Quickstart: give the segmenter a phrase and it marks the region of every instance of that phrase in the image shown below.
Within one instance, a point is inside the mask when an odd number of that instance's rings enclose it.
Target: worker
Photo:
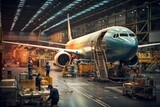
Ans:
[[[12,70],[10,68],[7,73],[9,77],[10,76],[12,75]]]
[[[49,78],[50,66],[48,62],[47,62],[45,67],[46,71],[46,76],[48,76]]]
[[[37,67],[39,67],[39,60],[37,60]]]
[[[39,91],[40,91],[41,85],[41,81],[42,79],[39,73],[38,74],[36,78],[36,88],[37,86]]]
[[[66,63],[64,68],[65,72],[68,72],[68,68],[69,62],[67,60],[67,63]]]
[[[74,62],[72,62],[70,66],[70,72],[73,73],[74,71]]]
[[[52,100],[51,101],[51,107],[56,106],[58,104],[59,98],[59,93],[57,89],[55,87],[54,89],[52,85],[48,85],[48,87],[50,90],[50,95],[48,99],[46,101]]]
[[[33,67],[32,62],[30,59],[28,66],[28,79],[32,79],[32,71]]]
[[[9,69],[7,74],[7,78],[10,79],[12,79],[12,71],[13,70]]]

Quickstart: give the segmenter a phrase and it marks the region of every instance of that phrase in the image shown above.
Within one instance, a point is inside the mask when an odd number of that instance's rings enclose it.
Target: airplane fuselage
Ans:
[[[82,53],[79,53],[83,55],[86,57],[90,57],[91,55],[91,47],[92,43],[93,43],[98,46],[99,45],[104,45],[102,46],[105,51],[107,58],[108,61],[125,60],[129,60],[133,58],[136,55],[138,47],[138,42],[137,38],[133,32],[127,28],[118,26],[112,26],[114,27],[109,27],[86,35],[75,39],[70,40],[66,45],[66,49],[69,49],[78,50]]]

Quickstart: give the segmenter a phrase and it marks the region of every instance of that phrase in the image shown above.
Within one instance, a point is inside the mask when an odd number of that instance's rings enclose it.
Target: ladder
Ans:
[[[94,43],[92,46],[92,54],[96,68],[96,73],[98,81],[99,80],[105,81],[109,79],[108,78],[107,65],[106,66],[107,62],[107,58],[104,50],[100,44],[97,48]]]

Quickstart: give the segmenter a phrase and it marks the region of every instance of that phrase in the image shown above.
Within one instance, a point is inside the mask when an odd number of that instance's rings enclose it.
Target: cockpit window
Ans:
[[[128,36],[132,37],[135,37],[135,34],[131,33],[123,32],[122,34],[122,31],[119,35],[118,33],[113,35],[113,38],[124,37],[130,37]]]
[[[119,34],[114,34],[113,36],[114,38],[118,38],[119,36]]]
[[[120,33],[120,36],[123,37],[128,37],[128,34],[122,33]]]
[[[132,37],[134,37],[136,35],[132,34],[128,34]]]

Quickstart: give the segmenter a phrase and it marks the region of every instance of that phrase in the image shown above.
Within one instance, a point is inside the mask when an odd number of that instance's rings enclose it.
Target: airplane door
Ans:
[[[103,32],[102,32],[98,38],[97,40],[97,44],[95,45],[97,45],[97,49],[100,50],[103,48],[102,45],[102,40],[104,36],[107,31]]]

